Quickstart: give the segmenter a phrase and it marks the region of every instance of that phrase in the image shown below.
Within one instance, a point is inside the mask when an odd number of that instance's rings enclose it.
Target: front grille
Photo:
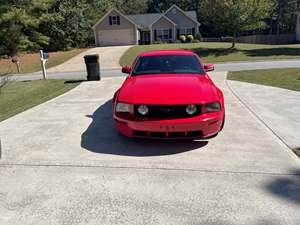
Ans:
[[[186,109],[187,105],[147,105],[149,109],[149,110],[148,114],[144,116],[138,113],[138,109],[139,105],[136,105],[134,108],[135,115],[139,117],[151,119],[160,118],[164,119],[183,118],[191,117],[195,116],[200,115],[201,111],[201,109],[200,105],[197,105],[197,110],[196,114],[192,115],[192,116],[186,113]]]
[[[134,130],[133,133],[133,135],[137,137],[154,138],[194,138],[192,137],[198,138],[202,136],[204,136],[203,135],[202,131],[196,131],[178,132],[151,132],[146,131]]]

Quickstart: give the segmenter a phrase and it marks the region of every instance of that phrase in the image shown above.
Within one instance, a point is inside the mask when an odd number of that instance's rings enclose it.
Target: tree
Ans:
[[[288,32],[292,32],[294,31],[296,27],[295,27],[297,16],[298,11],[299,13],[300,5],[300,0],[273,0],[274,4],[271,17],[272,21],[275,21],[276,30],[276,34],[284,33]]]
[[[146,13],[148,8],[148,1],[150,0],[113,0],[112,3],[113,7],[115,7],[121,11],[126,14],[137,14]]]
[[[44,20],[47,13],[47,9],[51,6],[52,0],[12,0],[10,1],[0,0],[1,9],[0,10],[0,54],[6,54],[12,56],[16,55],[20,51],[30,50],[34,50],[38,48],[42,45],[47,45],[49,40],[48,37],[37,31],[40,24]]]
[[[206,17],[210,23],[214,25],[214,29],[218,30],[220,33],[232,35],[233,39],[232,44],[232,48],[236,47],[235,46],[235,42],[236,38],[241,31],[247,31],[261,29],[266,29],[267,25],[265,19],[269,17],[272,7],[272,0],[206,0],[202,3],[201,12],[204,18]]]
[[[91,26],[85,14],[89,9],[87,4],[85,0],[68,0],[60,1],[56,0],[49,10],[51,13],[49,16],[40,27],[40,31],[49,37],[49,45],[48,50],[64,50],[75,47],[84,47],[88,44],[88,40],[91,35],[92,37],[92,31]]]
[[[198,11],[198,10],[200,3],[201,0],[171,0],[173,1],[167,0],[150,0],[148,4],[148,12],[152,13],[163,12],[170,8],[173,4],[175,4],[182,9],[186,11],[190,10],[194,10]]]

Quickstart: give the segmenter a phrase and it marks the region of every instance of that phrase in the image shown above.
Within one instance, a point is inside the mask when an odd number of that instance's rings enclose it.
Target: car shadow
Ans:
[[[125,137],[119,134],[115,128],[115,125],[112,116],[112,99],[103,104],[91,115],[86,116],[93,119],[93,121],[86,130],[81,136],[81,147],[87,150],[95,153],[108,154],[120,155],[127,156],[134,156],[143,157],[150,156],[169,155],[181,153],[201,148],[209,143],[206,141],[197,141],[189,140],[181,141],[169,140],[146,140],[130,138]]]
[[[268,190],[273,194],[281,198],[288,200],[297,204],[300,204],[300,170],[296,170],[291,172],[292,176],[280,177],[275,179],[271,182],[266,185],[267,190]]]

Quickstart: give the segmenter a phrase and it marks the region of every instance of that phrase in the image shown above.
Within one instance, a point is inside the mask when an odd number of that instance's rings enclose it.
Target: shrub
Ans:
[[[196,33],[195,39],[198,39],[200,42],[202,40],[202,36],[199,32],[197,35]]]
[[[182,43],[186,42],[186,36],[185,35],[181,35],[180,34],[179,39]]]
[[[187,37],[187,41],[191,43],[194,39],[193,35],[188,35]]]
[[[157,40],[152,43],[154,44],[163,44],[163,41],[161,39],[157,39]]]

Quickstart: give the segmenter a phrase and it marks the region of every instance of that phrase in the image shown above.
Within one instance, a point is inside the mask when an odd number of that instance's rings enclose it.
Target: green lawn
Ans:
[[[131,64],[135,58],[139,53],[152,50],[177,49],[185,49],[192,50],[203,57],[205,63],[225,62],[240,61],[270,60],[291,59],[300,58],[300,44],[290,45],[266,45],[244,44],[237,44],[235,49],[231,49],[231,43],[207,43],[201,42],[203,43],[181,44],[165,44],[147,45],[143,45],[135,46],[131,48],[124,54],[120,60],[120,64],[123,66]]]
[[[62,94],[77,86],[80,82],[65,82],[65,80],[38,80],[40,81],[17,82],[11,82],[9,83],[1,89],[0,98],[0,122],[10,117],[28,109],[44,102]]]
[[[228,76],[229,81],[230,80],[234,80],[252,83],[270,86],[278,87],[296,91],[300,91],[300,68],[293,68],[291,69],[282,69],[260,70],[247,71],[235,72],[230,72]]]
[[[40,56],[39,53],[30,53],[26,54],[21,54],[20,56],[21,68],[21,73],[29,73],[36,72],[41,70]],[[66,51],[62,51],[49,53],[50,57],[47,63],[47,68],[49,68],[60,64],[66,61],[82,52],[86,50],[87,49],[73,49],[75,50]],[[1,59],[0,62],[0,74],[3,74],[8,73],[13,74],[17,73],[17,70],[16,65],[11,62],[11,60],[7,59]]]

